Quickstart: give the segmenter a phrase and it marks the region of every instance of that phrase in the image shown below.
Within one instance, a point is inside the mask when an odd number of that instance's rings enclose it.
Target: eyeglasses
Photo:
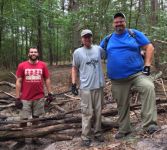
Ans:
[[[122,21],[115,21],[114,24],[121,24],[125,22],[125,20],[120,20]]]

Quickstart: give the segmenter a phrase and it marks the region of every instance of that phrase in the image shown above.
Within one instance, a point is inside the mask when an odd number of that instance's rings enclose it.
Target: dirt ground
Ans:
[[[87,150],[85,149],[92,150],[167,150],[167,114],[165,109],[164,113],[162,113],[158,114],[158,124],[161,128],[161,129],[152,135],[149,135],[142,131],[133,132],[132,134],[125,138],[121,140],[115,140],[114,137],[118,129],[114,129],[114,128],[104,132],[105,140],[105,142],[101,143],[100,143],[93,141],[90,147],[91,148],[84,148],[80,146],[80,135],[76,136],[71,140],[67,141],[56,141],[46,138],[40,138],[43,144],[39,146],[33,145],[31,143],[31,139],[26,139],[26,143],[28,143],[23,147],[18,150]],[[71,66],[60,66],[58,67],[54,66],[49,68],[49,69],[51,73],[52,87],[54,93],[61,93],[70,90],[71,82]],[[131,112],[131,119],[133,129],[140,128],[141,122],[140,114],[140,110],[136,110],[138,111]],[[0,142],[0,150],[13,150],[13,145],[17,143],[13,141],[9,141],[5,142]],[[68,111],[75,109],[80,107],[79,101],[71,103],[67,103],[63,108]],[[13,109],[9,111],[11,112],[7,112],[7,110],[0,111],[0,115],[9,114],[14,116],[18,116],[18,112],[12,112],[16,110]],[[15,90],[10,88],[6,86],[0,86],[0,90],[3,90],[12,94],[15,95]],[[51,115],[49,114],[58,113],[53,109],[51,109],[49,113],[49,110],[46,115]],[[157,92],[159,93],[158,97],[163,98],[165,98],[165,95],[162,91],[161,93]],[[155,89],[158,91],[161,87],[162,89],[161,85],[155,85],[159,88]],[[117,118],[118,117],[109,118],[112,120],[116,120]],[[113,104],[109,104],[108,107],[117,107],[111,105]],[[161,104],[157,107],[163,107],[163,104]],[[11,76],[9,81],[13,81],[16,79],[11,80]],[[167,85],[165,80],[165,82],[165,89]],[[5,75],[5,79],[6,81],[6,77]]]

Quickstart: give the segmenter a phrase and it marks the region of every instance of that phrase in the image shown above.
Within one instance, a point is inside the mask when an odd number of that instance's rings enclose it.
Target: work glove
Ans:
[[[50,94],[49,92],[45,102],[45,107],[48,107],[53,100],[53,93],[50,92]]]
[[[144,66],[143,71],[144,74],[148,76],[150,75],[150,66]]]
[[[16,98],[15,101],[15,107],[18,109],[22,109],[23,105],[21,99],[20,98]]]
[[[76,83],[73,84],[72,82],[72,85],[71,90],[74,95],[78,95],[78,90],[76,86]]]

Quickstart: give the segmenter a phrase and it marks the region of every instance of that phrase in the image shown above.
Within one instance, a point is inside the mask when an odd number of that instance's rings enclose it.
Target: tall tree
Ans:
[[[37,32],[38,30],[37,39],[37,47],[40,54],[40,59],[43,60],[43,52],[42,37],[42,16],[41,11],[39,8],[37,11]],[[42,4],[42,0],[37,0],[39,6],[41,7]]]
[[[2,34],[4,26],[4,22],[3,24],[4,20],[3,21],[4,18],[3,14],[4,12],[4,6],[5,2],[4,4],[5,0],[1,0],[0,5],[0,54],[2,51],[1,52],[2,48]],[[0,56],[0,58],[1,58],[1,57]]]

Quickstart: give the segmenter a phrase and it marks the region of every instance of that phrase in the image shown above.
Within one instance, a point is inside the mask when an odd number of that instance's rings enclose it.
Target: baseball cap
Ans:
[[[91,30],[87,29],[83,30],[82,29],[81,36],[82,37],[85,35],[90,34],[92,36],[93,35]]]
[[[122,18],[126,19],[126,17],[123,13],[119,12],[115,14],[113,18],[114,18],[114,19],[118,17],[122,17]]]

